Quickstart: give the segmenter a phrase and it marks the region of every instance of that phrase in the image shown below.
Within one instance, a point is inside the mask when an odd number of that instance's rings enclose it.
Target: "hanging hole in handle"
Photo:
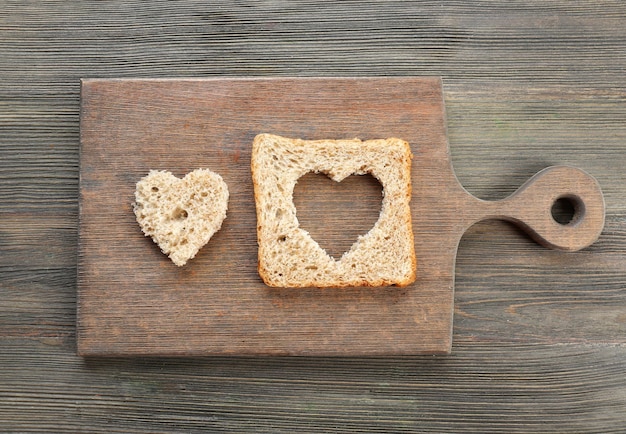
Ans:
[[[584,215],[585,209],[584,204],[580,198],[574,195],[565,195],[557,198],[554,202],[551,208],[551,215],[554,220],[561,225],[573,225],[580,221]]]

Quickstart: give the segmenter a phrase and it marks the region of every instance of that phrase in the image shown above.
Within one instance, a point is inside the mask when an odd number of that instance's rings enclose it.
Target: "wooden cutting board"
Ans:
[[[458,242],[467,228],[485,218],[507,219],[521,226],[540,243],[555,249],[578,250],[596,241],[604,224],[604,201],[596,180],[578,169],[561,166],[545,169],[505,200],[489,202],[470,196],[457,181],[450,164],[441,79],[435,78],[296,78],[270,79],[82,80],[81,104],[80,217],[78,276],[78,353],[85,356],[174,355],[403,355],[449,353],[452,341],[454,266]],[[302,139],[377,138],[398,137],[409,141],[414,155],[412,173],[413,194],[411,203],[417,260],[417,281],[406,288],[280,289],[266,287],[257,274],[256,217],[250,168],[251,144],[256,134],[264,132]],[[168,170],[180,177],[197,168],[208,168],[222,175],[230,190],[229,213],[219,233],[183,268],[176,267],[139,228],[132,210],[136,182],[151,169]],[[298,200],[308,216],[306,228],[332,245],[335,237],[346,247],[379,210],[370,186],[357,182],[334,194],[320,177],[307,177]],[[557,223],[550,212],[556,200],[567,201],[575,210],[569,224]]]

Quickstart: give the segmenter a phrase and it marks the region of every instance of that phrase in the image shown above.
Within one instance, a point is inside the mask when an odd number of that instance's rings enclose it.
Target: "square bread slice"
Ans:
[[[395,138],[372,140],[304,140],[287,138],[269,134],[260,134],[254,138],[251,166],[257,215],[258,271],[266,285],[274,287],[293,287],[406,286],[416,280],[416,260],[410,210],[411,188],[411,151],[408,142]],[[323,173],[338,182],[353,174],[359,175],[372,174],[384,187],[380,217],[370,231],[360,237],[338,261],[330,257],[306,231],[300,228],[293,199],[293,192],[298,179],[309,172]]]

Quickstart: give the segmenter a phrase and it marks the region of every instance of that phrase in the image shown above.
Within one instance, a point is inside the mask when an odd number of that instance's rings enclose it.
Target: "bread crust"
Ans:
[[[258,134],[253,143],[251,166],[257,215],[258,273],[266,285],[273,287],[354,287],[407,286],[415,281],[417,264],[415,253],[410,206],[411,192],[411,151],[408,142],[396,138],[362,141],[358,139],[348,140],[311,140],[292,139],[270,134]],[[350,175],[371,173],[383,185],[383,204],[378,221],[368,233],[359,237],[350,250],[338,260],[332,258],[298,225],[293,198],[293,188],[300,177],[309,172],[321,172],[338,182]]]

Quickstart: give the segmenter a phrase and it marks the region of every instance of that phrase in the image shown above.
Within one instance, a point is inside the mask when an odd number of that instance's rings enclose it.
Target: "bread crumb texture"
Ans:
[[[148,175],[137,182],[135,196],[134,211],[137,221],[145,235],[150,237],[177,266],[182,266],[192,259],[220,228],[226,216],[229,194],[227,186],[221,176],[207,169],[197,169],[180,179],[168,171],[151,170]]]
[[[411,151],[408,142],[395,138],[372,140],[310,140],[292,139],[269,134],[260,134],[254,139],[251,164],[257,215],[257,227],[259,274],[268,286],[279,287],[407,286],[416,279],[416,261],[410,209],[411,189]],[[360,175],[368,173],[377,178],[384,189],[380,217],[368,233],[359,237],[349,250],[338,260],[330,257],[306,231],[300,228],[293,199],[293,192],[298,179],[309,172],[323,173],[338,182],[353,174]]]

